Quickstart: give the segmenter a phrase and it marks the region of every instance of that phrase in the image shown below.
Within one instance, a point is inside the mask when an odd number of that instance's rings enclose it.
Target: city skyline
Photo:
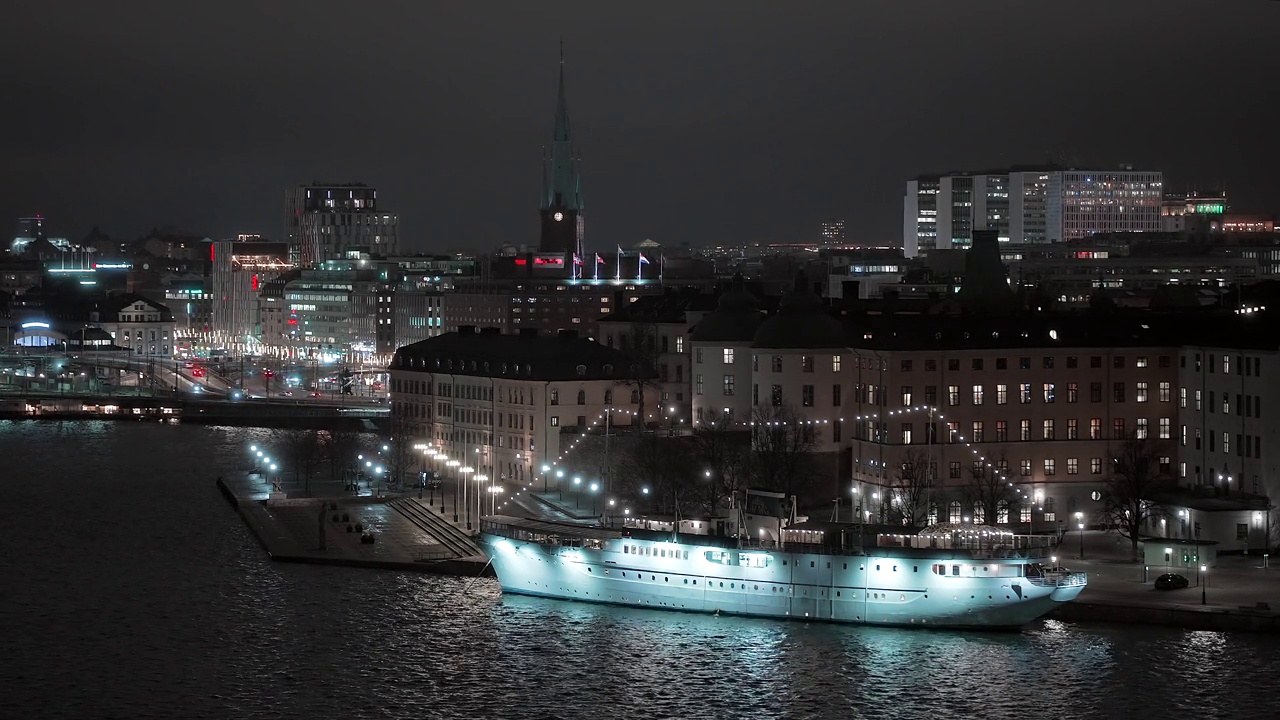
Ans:
[[[364,182],[382,190],[382,203],[402,216],[405,251],[486,250],[503,243],[536,244],[542,157],[552,142],[559,38],[565,41],[567,87],[591,220],[585,236],[588,250],[653,239],[664,245],[816,240],[821,220],[845,218],[849,242],[896,244],[900,237],[902,184],[920,173],[1048,160],[1106,168],[1123,162],[1165,172],[1168,191],[1225,186],[1237,210],[1271,210],[1278,185],[1266,170],[1275,160],[1251,77],[1268,63],[1261,38],[1274,4],[1240,4],[1189,23],[1165,4],[1137,3],[1107,9],[1106,24],[1086,9],[1066,18],[1038,8],[921,4],[899,9],[817,8],[797,17],[776,6],[705,6],[636,18],[617,10],[570,7],[548,15],[512,5],[492,24],[494,11],[382,4],[364,11],[368,34],[326,47],[322,40],[346,32],[344,18],[281,3],[228,16],[185,7],[126,14],[89,5],[56,18],[37,8],[18,8],[2,33],[9,64],[40,53],[10,88],[34,112],[6,114],[0,133],[11,170],[0,190],[0,217],[46,216],[52,233],[77,239],[95,225],[115,237],[133,237],[164,224],[219,238],[250,232],[280,237],[279,201],[284,189],[311,182]],[[957,48],[973,59],[949,73],[938,71]],[[1041,60],[1066,53],[1079,61],[1042,68]],[[1151,93],[1167,89],[1166,113],[1152,108]],[[1011,97],[1020,108],[1043,107],[1043,116],[1010,113]],[[1059,29],[1051,38],[1026,30],[1050,23]],[[911,51],[887,37],[916,36]],[[1089,80],[1122,70],[1124,82]],[[1232,144],[1187,141],[1230,135]],[[1176,47],[1178,67],[1158,60]],[[39,52],[56,42],[63,52]]]

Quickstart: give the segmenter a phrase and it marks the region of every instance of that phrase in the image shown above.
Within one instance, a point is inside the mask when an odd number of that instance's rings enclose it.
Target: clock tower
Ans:
[[[540,206],[540,234],[539,251],[547,253],[565,253],[567,267],[572,267],[574,253],[586,264],[583,242],[584,221],[579,162],[570,138],[570,127],[565,94],[563,44],[561,45],[558,94],[552,143],[549,157],[544,158],[544,186]]]

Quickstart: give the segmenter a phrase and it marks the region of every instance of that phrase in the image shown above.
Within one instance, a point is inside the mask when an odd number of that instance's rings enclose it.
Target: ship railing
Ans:
[[[1030,575],[1026,576],[1027,581],[1034,585],[1042,587],[1074,587],[1087,585],[1087,573],[1080,573],[1047,572],[1041,575]]]

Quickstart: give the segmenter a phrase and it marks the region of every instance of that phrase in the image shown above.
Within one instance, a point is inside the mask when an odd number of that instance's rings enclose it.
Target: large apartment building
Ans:
[[[1008,169],[923,175],[907,182],[903,212],[903,249],[908,257],[938,249],[965,248],[971,246],[974,230],[995,230],[1000,242],[1025,243],[1046,243],[1081,240],[1102,232],[1153,232],[1160,231],[1163,181],[1161,172],[1137,171],[1128,167],[1117,170],[1077,170],[1050,166],[1038,167],[1016,166]]]
[[[777,416],[800,424],[818,461],[820,496],[850,497],[856,487],[890,503],[905,466],[926,464],[934,486],[929,519],[958,522],[991,516],[1002,524],[1043,531],[1066,528],[1066,522],[1102,523],[1101,498],[1127,441],[1144,440],[1156,471],[1184,489],[1159,501],[1170,509],[1165,523],[1216,507],[1244,543],[1260,543],[1266,503],[1255,496],[1280,494],[1267,444],[1280,429],[1263,411],[1280,400],[1267,378],[1280,349],[1256,314],[1195,316],[1148,314],[1099,318],[1081,314],[1011,316],[850,314],[840,319],[826,313],[806,288],[785,297],[780,311],[762,323],[739,309],[740,333],[703,335],[700,326],[716,327],[732,319],[722,308],[692,327],[691,387],[695,426],[728,411],[739,428]],[[978,476],[1001,478],[1015,493],[995,508],[978,507],[972,489]],[[1220,500],[1232,491],[1237,500]]]
[[[502,334],[495,328],[465,327],[397,349],[390,367],[393,417],[416,439],[498,481],[521,483],[536,477],[542,464],[555,461],[563,450],[561,431],[586,427],[610,410],[613,424],[629,426],[640,402],[627,380],[639,375],[652,376],[652,368],[631,368],[636,360],[624,352],[584,339],[570,329],[556,336],[541,335],[532,327],[515,334]]]

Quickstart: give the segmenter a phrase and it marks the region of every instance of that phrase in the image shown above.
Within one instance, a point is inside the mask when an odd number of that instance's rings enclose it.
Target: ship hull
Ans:
[[[984,629],[1018,629],[1074,597],[1082,587],[1045,587],[1011,574],[1022,565],[989,561],[885,555],[835,555],[755,551],[741,556],[749,565],[721,565],[705,559],[727,554],[721,549],[653,542],[647,552],[642,542],[623,543],[633,550],[638,546],[646,555],[600,549],[570,548],[517,541],[487,534],[482,538],[504,593],[678,611],[891,626]],[[963,574],[951,576],[952,566]],[[740,552],[727,553],[736,561]],[[941,565],[946,576],[935,571]]]

